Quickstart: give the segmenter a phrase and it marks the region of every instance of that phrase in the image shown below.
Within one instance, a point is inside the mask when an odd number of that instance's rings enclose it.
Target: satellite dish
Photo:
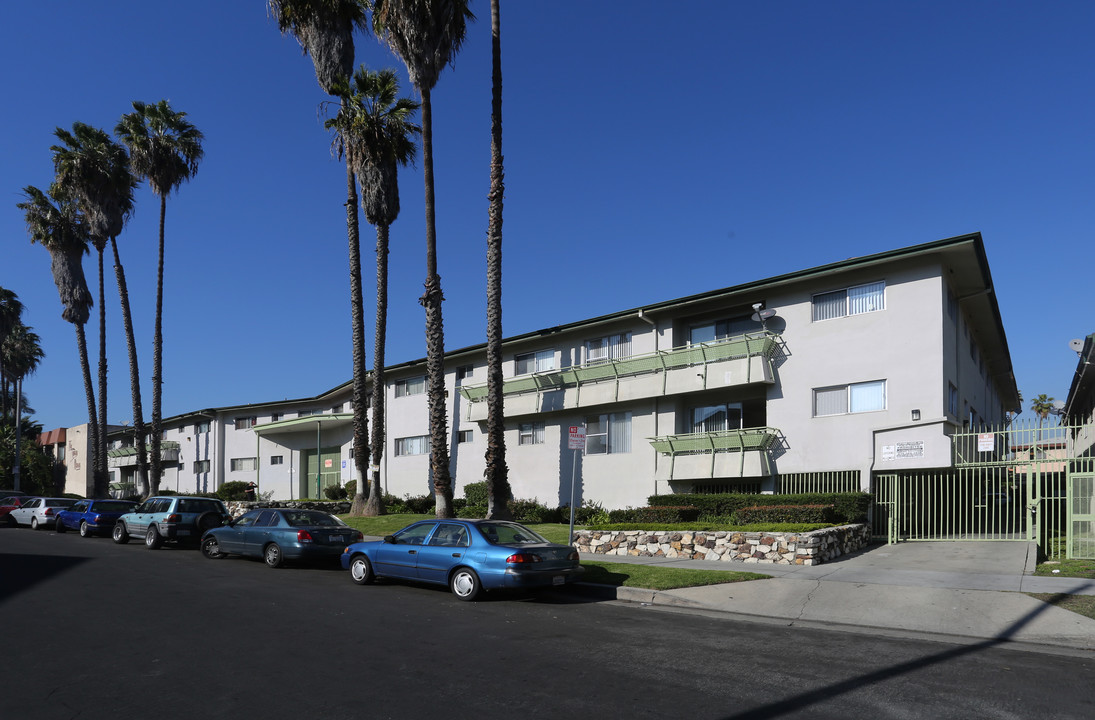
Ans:
[[[1058,400],[1053,403],[1053,407],[1057,410],[1059,410],[1059,411],[1064,409],[1065,405],[1064,401]]]
[[[776,311],[773,309],[763,309],[756,312],[751,316],[751,319],[756,322],[763,322],[776,315]]]
[[[1074,339],[1069,342],[1069,348],[1078,353],[1082,352],[1084,341],[1081,339]]]

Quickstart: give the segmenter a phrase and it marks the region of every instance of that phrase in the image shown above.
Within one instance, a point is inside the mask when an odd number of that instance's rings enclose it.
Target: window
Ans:
[[[691,425],[690,432],[696,433],[705,432],[716,432],[741,429],[742,425],[742,411],[740,403],[725,404],[697,407],[691,410]]]
[[[689,344],[697,344],[715,342],[734,336],[742,335],[746,333],[759,331],[762,327],[761,323],[754,321],[749,317],[739,317],[715,321],[689,327]]]
[[[395,398],[421,394],[425,393],[425,376],[398,380],[395,382]]]
[[[812,299],[812,321],[818,321],[872,312],[884,309],[884,295],[885,285],[883,281],[847,288],[846,289],[814,295]]]
[[[456,384],[459,385],[465,380],[473,377],[474,371],[474,366],[470,365],[456,367]]]
[[[515,375],[523,375],[538,372],[550,371],[555,369],[554,360],[554,350],[545,350],[536,352],[515,355]]]
[[[248,457],[244,458],[233,458],[230,462],[230,469],[232,472],[247,471],[254,471],[256,468],[256,458],[252,457]]]
[[[462,430],[458,432],[458,443],[468,443],[472,442],[473,438],[473,430]]]
[[[209,421],[202,421],[195,424],[195,428],[194,432],[197,434],[208,433],[210,429]]]
[[[279,413],[272,413],[271,416],[271,422],[276,422],[280,420],[281,418],[281,414]]]
[[[886,381],[873,381],[818,389],[814,390],[814,417],[886,410]]]
[[[314,409],[308,410],[303,410],[298,413],[298,417],[307,417],[317,415],[323,415],[322,410]]]
[[[252,416],[247,417],[239,417],[235,418],[234,422],[236,429],[249,429],[255,426],[256,421],[256,417]]]
[[[270,465],[282,465],[284,462],[284,456],[280,455],[270,456]]]
[[[631,446],[631,413],[625,412],[586,417],[586,454],[609,454],[630,452]]]
[[[631,345],[631,333],[627,332],[586,341],[587,360],[587,364],[597,364],[628,357],[632,354]]]
[[[541,422],[533,422],[531,423],[521,423],[518,427],[518,445],[524,445],[543,444],[545,440],[545,423]]]
[[[332,414],[337,414],[342,412],[344,406],[341,404],[334,406],[330,409]]]
[[[206,459],[193,462],[193,471],[195,474],[206,473],[210,472],[210,460]]]
[[[421,455],[429,453],[429,435],[423,435],[396,439],[395,446],[395,454],[397,457],[402,456]]]
[[[948,402],[948,412],[956,418],[959,416],[959,399],[958,390],[953,383],[949,383]]]

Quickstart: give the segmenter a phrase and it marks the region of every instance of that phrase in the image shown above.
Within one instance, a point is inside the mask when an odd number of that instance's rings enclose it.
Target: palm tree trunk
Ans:
[[[366,386],[367,379],[364,340],[364,322],[358,211],[358,197],[351,153],[348,148],[346,154],[348,197],[346,205],[349,251],[352,321],[353,389],[352,393],[354,462],[358,480],[350,515],[361,516],[365,508],[364,485],[368,477],[367,472],[369,457],[368,434],[368,414]]]
[[[427,375],[428,410],[430,431],[431,468],[435,498],[435,515],[439,518],[453,518],[452,498],[453,494],[449,463],[444,378],[444,336],[441,304],[443,300],[440,277],[437,272],[435,208],[432,139],[432,119],[430,91],[422,88],[422,126],[427,248],[427,275],[424,294],[419,298],[426,312]]]
[[[376,287],[377,287],[372,400],[372,431],[371,442],[372,454],[368,500],[363,513],[367,516],[377,516],[386,514],[380,480],[380,467],[383,456],[385,440],[384,407],[384,367],[385,359],[389,239],[389,226],[385,224],[377,224],[376,262],[377,266]]]
[[[152,380],[153,388],[150,472],[151,494],[158,492],[160,479],[162,474],[161,441],[162,430],[161,421],[162,375],[162,313],[164,257],[164,237],[166,206],[166,194],[160,197],[160,214],[158,246],[157,286],[153,346],[153,369]]]
[[[88,444],[91,456],[84,464],[92,469],[93,475],[98,462],[98,425],[96,417],[94,386],[91,376],[89,358],[84,327],[81,323],[74,323],[77,336],[79,358],[83,375],[89,420]],[[93,485],[93,498],[107,497],[99,494],[97,485]]]
[[[502,148],[502,89],[499,0],[491,0],[492,60],[492,91],[491,154],[487,264],[487,356],[488,404],[486,464],[484,473],[487,486],[488,502],[487,519],[513,519],[507,504],[511,494],[509,485],[504,436],[504,412],[501,350],[502,334],[502,238],[504,179]]]
[[[106,339],[105,287],[104,268],[104,245],[96,242],[98,252],[99,306],[99,353],[98,376],[99,395],[98,400],[99,407],[97,441],[97,461],[95,466],[94,485],[96,498],[108,496],[107,451],[107,372]]]
[[[138,491],[144,496],[150,494],[145,426],[143,420],[143,413],[139,377],[138,358],[133,328],[126,280],[115,238],[111,237],[111,244],[115,265],[114,264],[123,318],[124,330],[126,337],[130,370],[131,391],[133,410],[133,424],[137,453]]]

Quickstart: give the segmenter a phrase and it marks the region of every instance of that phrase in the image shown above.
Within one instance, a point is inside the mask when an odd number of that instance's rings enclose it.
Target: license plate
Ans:
[[[340,535],[330,535],[330,542],[335,543],[344,543],[344,536]]]
[[[553,585],[561,585],[565,584],[565,576],[553,576]]]

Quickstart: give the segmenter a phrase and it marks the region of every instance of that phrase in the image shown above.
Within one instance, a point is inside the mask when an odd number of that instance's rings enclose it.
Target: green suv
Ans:
[[[165,541],[193,542],[196,546],[205,531],[222,525],[231,518],[223,502],[215,498],[184,496],[154,496],[148,498],[137,508],[120,516],[113,527],[112,536],[115,543],[122,544],[127,543],[131,537],[143,537],[147,547],[158,550]]]

